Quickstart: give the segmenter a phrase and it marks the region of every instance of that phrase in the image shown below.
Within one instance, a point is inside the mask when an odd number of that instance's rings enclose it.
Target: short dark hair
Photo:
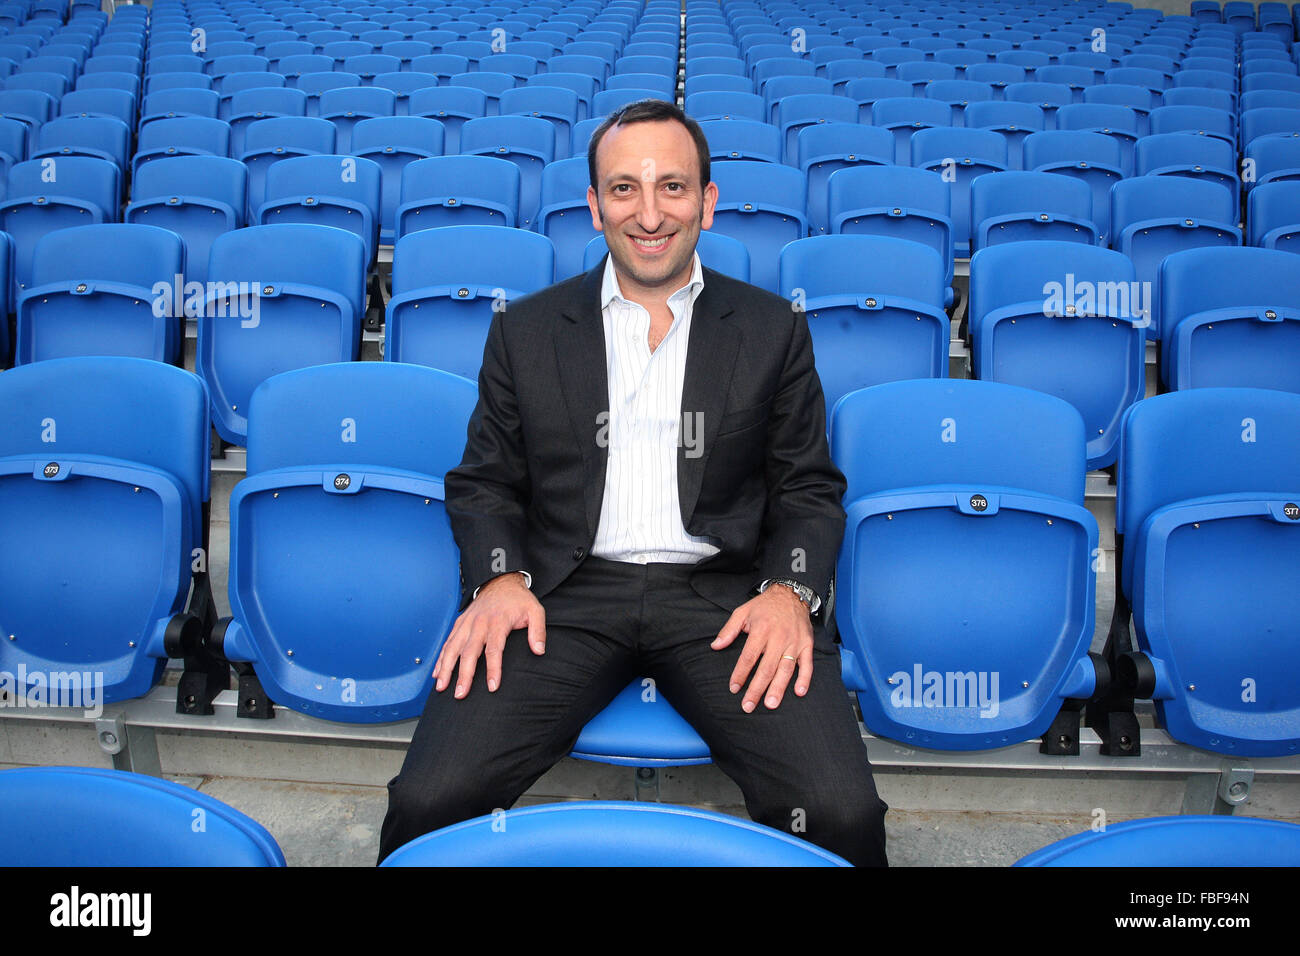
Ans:
[[[699,124],[673,103],[657,99],[643,99],[626,105],[610,114],[592,134],[588,147],[587,155],[591,187],[598,190],[596,163],[596,153],[600,142],[606,133],[614,126],[657,121],[676,121],[685,127],[696,145],[701,176],[700,187],[706,186],[710,181],[710,154],[707,139]]]

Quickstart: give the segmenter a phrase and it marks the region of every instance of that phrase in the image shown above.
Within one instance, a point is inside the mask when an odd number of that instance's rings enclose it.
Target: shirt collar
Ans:
[[[600,304],[603,311],[616,298],[625,302],[631,302],[622,295],[612,255],[607,255],[602,283]],[[688,283],[668,297],[670,301],[685,294],[692,303],[704,285],[701,261],[697,252],[693,252],[692,272]]]

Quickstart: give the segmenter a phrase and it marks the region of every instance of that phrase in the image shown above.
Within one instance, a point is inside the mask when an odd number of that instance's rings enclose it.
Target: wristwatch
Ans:
[[[814,590],[793,579],[767,579],[758,587],[758,593],[763,594],[771,585],[778,584],[783,585],[791,589],[808,610],[810,615],[817,613],[821,606],[821,600]]]

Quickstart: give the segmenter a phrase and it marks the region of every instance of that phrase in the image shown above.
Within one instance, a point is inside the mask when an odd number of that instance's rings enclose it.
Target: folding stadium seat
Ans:
[[[858,116],[858,105],[848,98],[825,94],[796,94],[783,97],[775,102],[774,124],[781,130],[782,158],[789,166],[797,163],[797,138],[799,131],[811,125],[834,123],[855,124]]]
[[[733,119],[746,119],[758,122],[766,122],[768,112],[763,98],[753,93],[728,91],[702,91],[686,95],[686,113],[698,121]]]
[[[742,160],[715,164],[711,178],[718,184],[719,200],[715,208],[713,231],[741,240],[750,253],[751,279],[755,285],[776,291],[778,279],[778,259],[781,248],[787,243],[807,236],[807,222],[804,210],[806,187],[803,173],[785,165]]]
[[[519,213],[519,226],[531,228],[538,209],[542,168],[555,158],[555,129],[548,121],[528,116],[491,116],[467,121],[461,129],[460,153],[464,155],[490,155],[514,162],[521,170]]]
[[[289,86],[296,88],[298,79],[305,74],[333,71],[335,61],[330,57],[320,54],[303,53],[285,56],[274,65],[274,70],[285,76]]]
[[[32,90],[0,90],[0,117],[16,120],[24,123],[28,129],[28,143],[35,143],[39,127],[54,116],[57,102],[47,94]]]
[[[1144,400],[1131,409],[1124,422],[1117,500],[1116,539],[1122,594],[1117,595],[1117,612],[1130,603],[1138,647],[1124,653],[1133,698],[1153,698],[1158,722],[1174,739],[1206,750],[1243,757],[1295,755],[1300,749],[1296,683],[1283,677],[1292,671],[1298,606],[1289,579],[1300,553],[1297,535],[1296,476],[1300,474],[1300,396],[1271,388],[1197,387]],[[1286,256],[1271,250],[1195,250],[1175,256],[1179,276],[1196,278],[1187,271],[1215,256],[1237,260]],[[1215,297],[1207,303],[1186,302],[1190,309],[1214,308],[1225,300],[1219,291],[1200,281],[1192,283]],[[1287,284],[1293,301],[1298,275],[1292,271],[1288,281],[1274,273],[1274,289]],[[1246,300],[1260,302],[1262,297],[1250,289]]]
[[[202,89],[209,90],[213,88],[211,78],[201,73],[170,73],[146,74],[144,90],[146,95],[155,92],[176,89]],[[80,85],[85,88],[90,76],[82,76]],[[105,74],[100,76],[114,77],[122,74]]]
[[[697,93],[706,92],[728,92],[753,94],[754,86],[748,78],[714,74],[687,77],[685,84],[685,96],[689,97]]]
[[[1235,223],[1232,198],[1215,184],[1180,176],[1144,176],[1116,183],[1111,195],[1113,232],[1112,246],[1130,257],[1135,266],[1138,281],[1154,289],[1161,263],[1167,255],[1184,249],[1241,245],[1241,234]],[[1148,330],[1149,337],[1160,338],[1161,328],[1154,320]],[[1159,294],[1157,290],[1154,318],[1159,315]]]
[[[1098,231],[1092,217],[1092,192],[1086,183],[1066,177],[1034,172],[1010,171],[981,176],[970,184],[972,248],[976,250],[1012,242],[1049,240],[1097,245]]]
[[[775,125],[742,119],[726,120],[705,120],[700,125],[709,145],[711,159],[715,161],[748,160],[772,163],[779,163],[782,149],[781,132]]]
[[[210,639],[229,660],[251,662],[256,676],[241,678],[241,701],[256,695],[259,715],[270,716],[265,699],[317,717],[353,723],[387,722],[417,716],[432,685],[430,665],[456,616],[458,597],[456,582],[457,553],[442,500],[442,477],[459,461],[466,425],[478,395],[473,383],[433,370],[385,362],[330,364],[274,375],[254,391],[249,418],[247,475],[231,496],[231,617],[218,622]],[[305,571],[289,554],[305,548],[305,552],[333,555]],[[366,566],[385,568],[379,580],[362,581],[357,572]],[[381,630],[384,653],[356,635]]]
[[[557,159],[569,158],[573,127],[577,124],[581,106],[580,99],[577,93],[566,88],[534,86],[511,89],[502,93],[499,102],[500,115],[523,115],[545,120],[553,125],[555,133],[555,155]]]
[[[123,216],[125,222],[146,224],[170,230],[184,238],[187,252],[185,275],[188,281],[206,282],[210,249],[216,236],[245,225],[247,170],[240,161],[218,156],[186,155],[156,159],[141,166],[132,181],[132,199]]]
[[[1241,84],[1241,93],[1246,93],[1261,90],[1269,90],[1300,91],[1300,77],[1278,74],[1253,74],[1243,78]]]
[[[520,230],[508,230],[495,226],[465,225],[404,234],[395,247],[392,295],[387,307],[384,360],[426,365],[476,380],[491,319],[510,300],[553,283],[555,276],[555,251],[549,238]]]
[[[186,155],[226,157],[230,152],[231,127],[226,121],[202,117],[184,116],[157,120],[140,129],[136,152],[131,161],[132,177],[138,176],[141,169],[146,165],[164,158]]]
[[[365,243],[356,235],[323,225],[286,224],[249,227],[222,234],[214,241],[209,262],[210,290],[199,322],[196,369],[208,385],[214,425],[223,441],[245,444],[249,398],[260,382],[283,371],[358,358],[361,317],[365,306]]]
[[[131,129],[121,120],[109,117],[87,117],[72,116],[53,119],[41,125],[30,153],[32,158],[83,156],[108,160],[124,170],[128,160]]]
[[[630,802],[578,802],[517,808],[501,815],[481,817],[421,836],[390,854],[381,865],[385,867],[434,866],[708,866],[847,866],[847,862],[807,841],[736,817],[692,808],[662,804]],[[493,826],[510,826],[510,841],[493,840]]]
[[[586,196],[589,185],[589,171],[585,156],[551,162],[543,169],[540,198],[541,207],[537,216],[536,231],[550,239],[555,247],[555,272],[557,280],[567,278],[582,271],[584,250],[596,234]]]
[[[1090,831],[1061,839],[1019,859],[1014,867],[1243,867],[1262,866],[1293,867],[1300,863],[1300,828],[1294,824],[1258,818],[1215,815],[1184,815],[1121,821],[1100,831]]]
[[[134,131],[136,118],[137,104],[136,98],[126,90],[80,90],[65,94],[59,105],[60,117],[103,117],[116,119],[124,123],[130,130]]]
[[[3,79],[3,88],[7,90],[28,90],[42,92],[55,100],[56,104],[71,87],[70,83],[61,76],[42,72],[24,73],[20,72]],[[98,77],[112,74],[93,74]]]
[[[1111,237],[1109,195],[1111,186],[1123,178],[1121,147],[1112,137],[1098,133],[1063,130],[1050,130],[1031,134],[1023,142],[1023,165],[1026,170],[1069,175],[1086,181],[1093,190],[1093,219],[1099,230],[1099,242],[1108,244]]]
[[[411,162],[402,171],[402,191],[395,215],[396,237],[449,225],[515,225],[519,216],[519,165],[489,156],[437,156]]]
[[[230,74],[215,78],[213,88],[220,93],[219,118],[229,120],[231,112],[231,99],[236,92],[247,89],[282,87],[287,86],[285,77],[279,73],[243,72]]]
[[[805,313],[812,338],[828,416],[838,401],[850,392],[886,381],[946,376],[950,330],[944,307],[947,289],[945,265],[934,250],[912,242],[882,236],[836,235],[799,240],[784,247],[780,257],[779,293],[796,301]]]
[[[1149,117],[1151,135],[1182,132],[1200,136],[1213,136],[1224,140],[1235,147],[1236,141],[1235,117],[1232,113],[1206,107],[1166,105],[1153,110]]]
[[[939,101],[947,104],[953,112],[954,125],[964,125],[965,110],[973,103],[995,100],[993,88],[990,84],[969,80],[934,81],[927,85],[922,94],[925,98]]]
[[[404,170],[410,163],[443,155],[445,130],[439,121],[420,116],[382,117],[360,121],[352,131],[352,154],[376,162],[382,171],[382,190],[380,208],[380,241],[387,245],[395,242],[397,212],[401,197]]]
[[[930,60],[923,61],[902,63],[897,67],[896,78],[912,85],[914,95],[922,95],[923,88],[932,81],[949,81],[957,79],[957,68],[949,64]]]
[[[1121,151],[1121,168],[1125,176],[1132,175],[1134,166],[1133,151],[1138,135],[1138,115],[1132,108],[1102,103],[1077,103],[1060,108],[1057,113],[1057,128],[1061,130],[1073,130],[1100,133],[1113,139],[1119,144]]]
[[[390,90],[368,86],[322,91],[318,101],[318,115],[334,124],[336,131],[336,148],[342,152],[349,152],[353,127],[360,121],[380,117],[391,117],[395,115],[397,97]]]
[[[1148,135],[1139,139],[1134,150],[1135,170],[1138,176],[1159,175],[1170,175],[1207,181],[1220,185],[1230,197],[1233,211],[1229,220],[1232,224],[1238,221],[1240,183],[1235,170],[1235,153],[1231,145],[1216,137],[1199,137],[1189,133]]]
[[[266,200],[256,212],[255,221],[263,225],[282,223],[311,223],[339,228],[356,234],[365,242],[367,265],[374,265],[379,239],[381,183],[382,172],[378,164],[367,159],[350,156],[298,156],[273,165],[267,172]]]
[[[1240,141],[1243,146],[1247,147],[1260,137],[1281,137],[1300,138],[1300,110],[1293,109],[1265,107],[1244,111],[1241,116],[1241,132]]]
[[[1242,94],[1240,107],[1243,112],[1250,109],[1269,107],[1292,109],[1300,109],[1300,92],[1280,90],[1256,90]]]
[[[409,98],[412,92],[438,86],[438,78],[432,74],[409,72],[392,72],[376,75],[371,83],[374,87],[390,91],[395,95],[396,110],[395,115],[402,116],[409,115]]]
[[[263,202],[266,171],[269,166],[283,159],[293,156],[334,153],[336,132],[333,124],[326,120],[314,117],[276,117],[257,121],[249,124],[245,132],[245,147],[239,158],[249,169],[248,209],[250,221],[253,213]]]
[[[1044,112],[1039,106],[1027,103],[996,101],[971,102],[964,112],[964,124],[967,129],[985,129],[1000,133],[1006,141],[1008,150],[1008,168],[1020,170],[1023,166],[1023,141],[1031,133],[1042,131],[1045,123]]]
[[[1090,563],[1099,539],[1096,521],[1084,507],[1085,441],[1083,420],[1071,405],[1052,396],[998,383],[962,380],[899,381],[853,392],[837,405],[831,421],[832,456],[848,480],[846,533],[836,576],[843,680],[856,693],[867,729],[912,746],[950,750],[991,749],[1042,736],[1049,753],[1077,753],[1077,705],[1095,693],[1101,680],[1087,653],[1094,631],[1094,578]],[[941,589],[933,586],[933,570],[939,566],[980,571],[951,575]]]
[[[42,361],[12,369],[0,377],[0,579],[5,633],[15,635],[0,647],[0,670],[42,672],[50,668],[102,675],[102,687],[95,687],[99,704],[141,697],[159,681],[168,655],[181,656],[201,635],[201,623],[186,613],[193,549],[204,546],[204,508],[208,500],[209,433],[207,403],[201,382],[192,373],[151,360],[114,357],[84,357]],[[5,839],[7,861],[13,862],[14,837]],[[95,554],[94,574],[87,574],[84,555]],[[204,707],[221,687],[211,687]]]
[[[54,230],[75,226],[117,221],[119,212],[121,171],[115,164],[103,159],[80,156],[69,156],[15,163],[8,171],[6,198],[0,205],[0,230],[9,234],[14,242],[13,276],[15,291],[21,291],[30,284],[33,251],[39,238]]]
[[[1030,388],[1062,398],[1076,408],[1084,420],[1088,468],[1104,468],[1116,462],[1120,421],[1125,410],[1142,397],[1145,387],[1144,363],[1146,332],[1152,309],[1151,296],[1138,285],[1132,263],[1120,252],[1075,243],[1048,241],[999,245],[981,250],[971,261],[970,325],[974,374],[976,378]]]
[[[1279,180],[1257,186],[1249,194],[1247,223],[1249,230],[1248,244],[1252,246],[1300,253],[1300,181]]]
[[[16,120],[4,118],[0,118],[0,167],[7,176],[8,169],[16,162],[23,160],[27,153],[27,127],[22,123]],[[0,355],[5,351],[0,348]]]
[[[828,180],[833,172],[861,164],[874,165],[888,165],[892,163],[894,152],[894,140],[887,130],[845,123],[828,123],[809,126],[801,130],[797,139],[798,166],[806,177],[808,189],[806,204],[809,226],[814,235],[829,234],[831,229],[828,211]]]
[[[1018,66],[1025,70],[1030,78],[1037,69],[1051,64],[1051,57],[1044,53],[1022,48],[1006,51],[1002,51],[995,54],[995,63]]]
[[[911,156],[910,140],[915,132],[922,129],[951,126],[951,107],[940,101],[907,97],[903,98],[885,98],[876,100],[871,109],[870,125],[889,129],[895,137],[895,162],[900,165],[909,165]]]
[[[1300,314],[1294,305],[1300,292],[1300,276],[1288,254],[1277,249],[1243,248],[1197,248],[1171,254],[1162,262],[1159,275],[1159,294],[1162,379],[1172,389],[1249,386],[1300,392],[1300,372],[1290,357],[1300,331]]]
[[[955,129],[933,128],[915,132],[911,142],[911,165],[916,168],[934,171],[952,188],[951,210],[954,255],[964,258],[969,257],[971,248],[970,189],[972,181],[982,175],[1007,170],[1007,148],[1005,139],[999,133],[988,130],[959,128]]]

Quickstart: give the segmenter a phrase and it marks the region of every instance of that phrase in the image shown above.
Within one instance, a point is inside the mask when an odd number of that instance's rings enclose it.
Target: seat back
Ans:
[[[361,723],[387,722],[417,717],[432,686],[431,665],[458,611],[458,555],[443,502],[443,476],[460,461],[466,428],[478,395],[472,382],[431,369],[394,363],[346,363],[301,369],[269,378],[253,393],[249,419],[248,474],[231,496],[231,623],[220,638],[227,657],[251,661],[265,691],[276,703],[325,719]],[[324,559],[305,568],[293,554],[317,554]]]
[[[1300,181],[1277,180],[1259,186],[1250,192],[1248,209],[1249,245],[1300,253]]]
[[[975,251],[993,245],[1031,240],[1050,240],[1096,244],[1098,232],[1092,217],[1092,194],[1086,183],[1067,177],[1035,172],[1009,171],[988,174],[975,179],[970,186],[971,202],[972,246]]]
[[[745,242],[750,254],[751,279],[755,285],[775,291],[779,285],[778,263],[780,251],[787,243],[807,236],[807,226],[804,207],[806,187],[803,175],[798,169],[778,164],[740,160],[715,164],[712,169],[712,180],[718,184],[719,197],[714,214],[713,231]]]
[[[162,158],[143,164],[132,183],[132,201],[124,213],[124,222],[151,225],[175,232],[184,239],[186,248],[185,276],[188,281],[206,282],[211,245],[216,236],[244,225],[247,188],[247,169],[241,162],[224,157],[195,155]]]
[[[1300,826],[1284,822],[1245,817],[1186,815],[1124,821],[1110,825],[1103,831],[1091,831],[1062,839],[1023,857],[1013,865],[1019,867],[1156,867],[1238,867],[1265,866],[1292,867],[1300,863]]]
[[[395,232],[398,238],[416,231],[440,226],[473,224],[511,226],[517,223],[520,174],[517,164],[490,156],[444,156],[410,162],[402,171],[400,202],[395,212]]]
[[[367,263],[374,261],[379,239],[381,179],[382,173],[378,164],[360,157],[337,155],[296,156],[275,164],[267,171],[266,200],[257,212],[257,223],[263,225],[282,223],[312,223],[331,226],[355,233],[365,242]]]

